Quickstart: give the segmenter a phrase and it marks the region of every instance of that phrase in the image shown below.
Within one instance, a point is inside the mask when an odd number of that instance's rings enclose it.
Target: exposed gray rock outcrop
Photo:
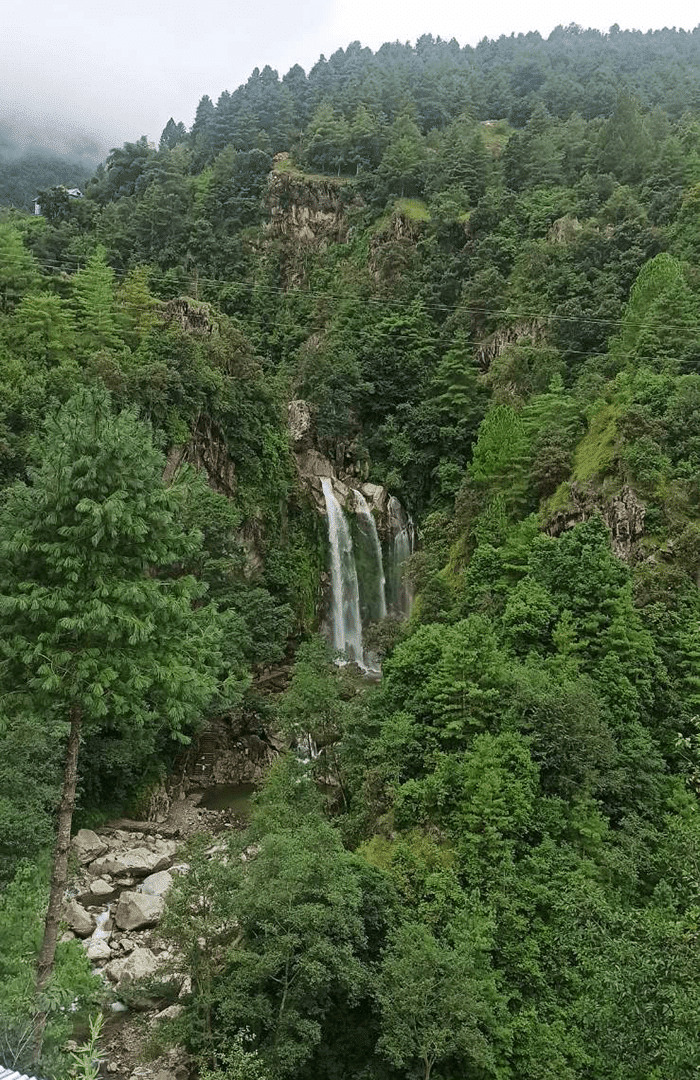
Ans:
[[[500,356],[507,346],[520,343],[537,344],[544,338],[546,324],[540,320],[532,319],[513,324],[496,331],[480,345],[475,348],[475,358],[479,367],[484,372],[488,371],[494,359]]]
[[[347,240],[349,227],[346,215],[342,181],[332,177],[314,178],[305,176],[297,170],[279,167],[269,174],[266,201],[269,218],[264,230],[268,243],[272,240],[281,252],[282,282],[288,286],[301,283],[306,276],[306,253],[322,251],[330,244],[343,243]],[[283,152],[275,157],[275,163],[280,167],[290,156]],[[363,205],[355,195],[353,202],[357,205]]]
[[[567,506],[555,512],[547,524],[547,532],[553,536],[557,536],[599,513],[610,531],[612,549],[615,555],[625,561],[633,560],[636,545],[643,535],[646,507],[629,485],[625,485],[619,493],[606,498],[603,494],[592,488],[587,488],[576,482],[569,484],[569,500]]]
[[[208,416],[201,416],[187,444],[170,448],[163,476],[165,482],[170,482],[185,463],[205,472],[211,488],[228,497],[233,497],[237,489],[237,480],[235,466],[228,452],[225,436],[213,419]]]
[[[360,491],[374,516],[379,536],[387,540],[392,534],[393,522],[388,511],[390,497],[386,488],[362,479],[363,465],[354,461],[349,447],[335,448],[335,462],[320,450],[316,444],[312,409],[304,399],[296,399],[288,405],[288,422],[289,434],[300,482],[310,496],[318,513],[325,516],[326,509],[321,480],[325,478],[331,479],[334,494],[343,509],[356,512],[356,496],[352,493]]]

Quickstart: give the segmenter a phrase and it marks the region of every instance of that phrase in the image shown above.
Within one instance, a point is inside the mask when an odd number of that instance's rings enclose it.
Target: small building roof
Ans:
[[[35,1078],[29,1077],[25,1074],[22,1074],[16,1071],[6,1069],[0,1066],[0,1080],[35,1080]]]

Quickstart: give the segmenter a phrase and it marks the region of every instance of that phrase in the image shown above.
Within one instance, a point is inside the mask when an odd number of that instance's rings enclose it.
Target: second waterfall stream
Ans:
[[[364,667],[364,657],[358,581],[350,531],[341,506],[333,492],[331,479],[321,478],[328,519],[328,531],[331,560],[331,599],[330,620],[332,643],[334,650],[344,655],[348,661],[353,661]]]
[[[331,478],[321,478],[327,516],[330,556],[331,590],[328,617],[329,636],[334,650],[347,660],[371,671],[379,671],[376,659],[364,647],[363,626],[387,617],[387,586],[382,548],[374,517],[362,492],[352,488],[352,508],[355,513],[347,516],[336,496]],[[401,537],[392,541],[387,550],[393,593],[401,593],[405,561],[413,548],[406,543],[404,534],[405,514],[401,520],[392,506],[392,525],[395,517]],[[391,611],[395,616],[405,617],[409,614],[410,600],[406,593],[392,598]],[[393,500],[396,507],[401,508],[397,500]]]

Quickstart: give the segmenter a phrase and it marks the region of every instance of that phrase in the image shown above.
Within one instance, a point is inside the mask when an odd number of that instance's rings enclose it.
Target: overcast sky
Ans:
[[[645,30],[666,25],[692,29],[700,20],[700,9],[688,0],[669,0],[664,4],[643,0],[542,0],[536,6],[510,0],[479,4],[456,0],[305,0],[285,4],[271,0],[111,0],[38,0],[26,5],[0,0],[0,118],[19,132],[38,117],[59,117],[61,126],[91,132],[109,146],[145,134],[156,140],[170,115],[190,126],[199,98],[207,92],[215,100],[223,89],[234,90],[255,68],[269,64],[283,74],[296,62],[308,70],[323,52],[326,57],[355,39],[375,49],[388,40],[413,41],[425,32],[475,45],[481,38],[538,29],[545,37],[555,25],[572,23],[606,29],[612,24]]]

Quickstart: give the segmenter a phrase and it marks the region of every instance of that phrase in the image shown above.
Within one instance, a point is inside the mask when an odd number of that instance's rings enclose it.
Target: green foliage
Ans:
[[[89,1035],[86,1041],[70,1054],[74,1062],[72,1074],[80,1080],[97,1080],[100,1065],[99,1042],[105,1018],[101,1012],[90,1017],[89,1024]]]
[[[35,961],[41,941],[43,914],[48,895],[48,860],[24,861],[0,895],[0,1053],[8,1068],[30,1069],[34,1006],[34,975]],[[69,1056],[61,1050],[75,1023],[87,1019],[88,1012],[101,998],[103,991],[101,982],[92,970],[81,943],[75,940],[58,944],[56,965],[48,999],[49,1010],[43,1060],[52,1073],[61,1074],[70,1063]]]
[[[216,1068],[203,1067],[200,1074],[203,1080],[270,1080],[270,1074],[262,1062],[257,1051],[251,1049],[246,1045],[254,1039],[248,1032],[241,1032],[231,1040],[225,1052],[216,1056]]]
[[[165,930],[175,937],[193,973],[192,1040],[210,1055],[227,1046],[240,1030],[249,1029],[261,1058],[275,1076],[296,1075],[321,1045],[325,1025],[339,999],[352,1006],[368,992],[368,974],[360,959],[367,942],[363,906],[363,876],[353,857],[344,851],[336,832],[320,816],[317,798],[301,767],[292,759],[282,760],[275,769],[252,819],[250,835],[234,840],[226,863],[197,862],[174,891]],[[257,851],[244,860],[239,857],[254,838]]]
[[[2,311],[12,311],[19,299],[39,283],[38,267],[32,255],[27,251],[17,230],[8,223],[0,221],[0,275],[1,307]]]
[[[30,473],[31,485],[19,483],[5,491],[0,537],[3,554],[0,592],[3,620],[2,714],[6,724],[21,731],[29,719],[57,740],[74,710],[82,717],[85,735],[101,738],[101,768],[114,773],[146,760],[169,738],[184,742],[216,689],[220,665],[220,630],[213,606],[192,607],[205,590],[190,576],[178,575],[173,569],[197,551],[202,538],[175,523],[180,505],[179,490],[162,485],[163,458],[152,446],[149,429],[129,411],[114,416],[105,392],[83,392],[47,423],[42,447],[43,461]]]
[[[394,1064],[404,1068],[415,1062],[425,1080],[429,1080],[434,1067],[450,1058],[470,1069],[478,1068],[486,1075],[493,1074],[495,1059],[489,1035],[496,1024],[494,1013],[497,991],[486,953],[488,946],[487,927],[473,920],[448,931],[447,940],[437,940],[423,924],[404,922],[398,930],[385,956],[378,990],[383,1026],[380,1048]]]
[[[617,439],[617,410],[613,404],[601,406],[591,419],[588,432],[578,445],[576,449],[573,466],[573,474],[575,479],[582,482],[604,477],[614,462]]]
[[[121,340],[118,332],[114,296],[114,275],[106,260],[106,250],[99,247],[84,269],[76,274],[73,283],[77,320],[84,349],[94,350],[118,346]]]
[[[92,812],[107,792],[118,802],[167,768],[205,707],[222,714],[236,700],[300,745],[311,735],[321,752],[312,764],[288,755],[269,774],[248,829],[210,859],[203,839],[174,890],[165,926],[193,980],[182,1031],[206,1079],[389,1080],[420,1076],[577,1080],[688,1079],[697,1067],[698,657],[700,542],[700,387],[697,313],[700,156],[698,35],[674,31],[602,33],[573,26],[464,47],[429,36],[372,51],[355,42],[305,71],[255,70],[244,86],[201,101],[191,131],[170,120],[157,150],[143,138],[114,149],[79,201],[46,191],[44,218],[11,215],[0,226],[0,537],[4,546],[3,725],[0,731],[0,948],[6,1029],[22,1042],[44,885],[24,859],[38,859],[50,837],[68,694],[84,709],[82,807]],[[314,427],[294,449],[321,452],[341,476],[385,484],[417,522],[419,545],[408,566],[417,601],[406,623],[379,626],[384,672],[377,686],[332,663],[317,631],[326,528],[298,481],[284,420],[290,398],[309,402]],[[84,953],[61,947],[49,1028],[49,1061],[68,1027],[58,1022],[64,987],[84,987]],[[289,690],[269,702],[250,680],[296,653]],[[41,438],[45,418],[83,388]],[[361,577],[377,575],[357,542]],[[68,179],[47,174],[42,190]]]

